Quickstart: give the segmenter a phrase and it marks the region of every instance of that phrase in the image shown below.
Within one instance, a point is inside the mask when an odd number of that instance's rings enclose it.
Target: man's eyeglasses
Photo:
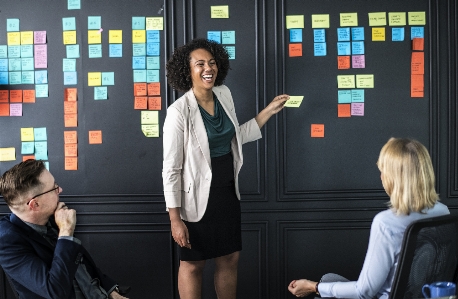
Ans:
[[[32,197],[30,201],[29,201],[25,204],[27,205],[29,204],[31,200],[34,199],[42,195],[58,190],[57,191],[58,194],[60,186],[57,184],[55,185],[57,186],[49,190],[42,193],[36,195]]]

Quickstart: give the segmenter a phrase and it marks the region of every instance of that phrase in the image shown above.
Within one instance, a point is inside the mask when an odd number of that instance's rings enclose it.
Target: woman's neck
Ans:
[[[194,89],[193,87],[193,92],[196,98],[197,102],[201,105],[203,105],[213,102],[213,93],[211,89],[209,90],[202,90]]]

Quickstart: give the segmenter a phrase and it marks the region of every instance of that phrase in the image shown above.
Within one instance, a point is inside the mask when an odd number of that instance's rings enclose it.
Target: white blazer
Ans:
[[[169,106],[163,128],[163,166],[162,173],[165,198],[167,209],[179,207],[182,219],[191,222],[198,222],[204,215],[207,205],[212,178],[212,171],[209,144],[205,126],[192,88],[175,102]],[[235,111],[234,104],[230,91],[225,85],[213,87],[214,92],[235,128],[235,135],[231,142],[231,148],[234,164],[234,177],[236,194],[240,201],[238,181],[238,175],[243,163],[242,144],[262,138],[261,132],[257,123],[254,118],[239,127]]]

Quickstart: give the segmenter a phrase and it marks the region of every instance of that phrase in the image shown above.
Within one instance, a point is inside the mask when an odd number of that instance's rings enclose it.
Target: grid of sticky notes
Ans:
[[[207,32],[207,40],[211,40],[223,45],[229,55],[229,59],[234,60],[236,56],[235,41],[235,31],[228,31],[212,30]],[[211,18],[228,19],[229,17],[229,5],[221,5],[219,6],[211,6],[210,9]]]
[[[286,18],[286,28],[289,29],[289,39],[290,43],[288,45],[288,49],[289,57],[302,57],[302,44],[303,40],[302,37],[302,33],[304,26],[304,15],[287,15]]]
[[[65,128],[76,128],[78,125],[78,114],[77,99],[78,95],[77,92],[77,88],[64,88],[64,124]],[[64,164],[64,170],[76,170],[78,169],[77,132],[76,130],[65,130],[64,133],[64,155],[65,159]]]
[[[411,97],[424,97],[424,42],[424,38],[418,38],[416,37],[412,39],[412,45],[411,68]]]
[[[162,103],[160,83],[160,31],[163,30],[163,18],[153,18],[140,16],[136,16],[132,18],[132,61],[134,92],[134,110],[141,110],[141,129],[145,137],[159,137],[159,115],[158,111],[162,109]]]
[[[23,156],[23,160],[32,159],[41,160],[45,161],[48,160],[48,155],[47,132],[46,127],[40,127],[36,128],[30,127],[25,128],[21,128],[21,153]]]

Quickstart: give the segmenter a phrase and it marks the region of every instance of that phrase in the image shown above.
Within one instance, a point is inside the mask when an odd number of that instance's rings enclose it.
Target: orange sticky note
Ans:
[[[134,100],[134,109],[145,110],[147,109],[147,97],[140,97],[136,96]]]
[[[147,94],[147,87],[146,83],[134,83],[134,96],[146,96]]]
[[[64,101],[64,114],[77,114],[77,102],[69,101]]]
[[[78,147],[76,143],[72,143],[74,144],[65,144],[64,147],[65,153],[65,157],[77,157],[77,149]]]
[[[10,90],[10,102],[13,103],[17,103],[22,102],[22,90]]]
[[[412,74],[411,77],[411,97],[424,97],[424,75],[418,75]]]
[[[425,50],[424,49],[424,38],[413,38],[412,43],[412,50],[421,51]]]
[[[152,83],[148,83],[148,95],[160,95],[160,83],[158,82],[154,82]]]
[[[76,157],[65,157],[65,170],[77,170],[78,168],[78,158]]]
[[[77,127],[77,114],[65,114],[64,117],[64,126],[67,127]]]
[[[77,143],[77,131],[64,131],[64,143],[67,144]]]
[[[350,69],[350,56],[337,56],[338,62],[338,69]]]
[[[414,75],[424,75],[424,52],[412,52],[411,63],[411,74]]]
[[[338,104],[338,117],[351,117],[351,104]]]
[[[30,159],[33,160],[35,160],[35,156],[33,155],[26,155],[22,157],[22,160],[23,162]]]
[[[93,131],[89,131],[89,144],[102,144],[102,131],[100,130],[97,130]]]
[[[302,43],[297,43],[299,44],[289,44],[289,57],[297,57],[302,56]]]
[[[148,110],[161,110],[161,97],[148,97]]]
[[[311,137],[324,137],[324,124],[311,124]]]
[[[23,90],[23,103],[35,103],[35,90]]]
[[[0,103],[8,103],[9,98],[9,94],[8,90],[0,90]]]
[[[10,111],[10,107],[9,104],[0,104],[0,116],[9,116]]]
[[[77,88],[66,88],[64,92],[64,101],[77,101]]]

